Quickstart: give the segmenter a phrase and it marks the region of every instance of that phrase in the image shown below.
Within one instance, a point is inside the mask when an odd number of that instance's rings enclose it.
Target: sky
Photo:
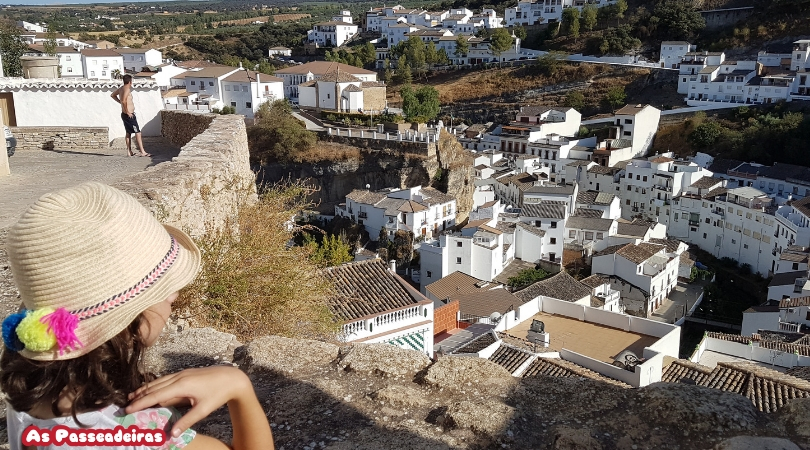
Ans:
[[[12,2],[3,4],[6,5],[24,5],[28,6],[35,5],[59,5],[63,4],[68,5],[84,4],[103,3],[127,3],[150,2],[155,2],[155,0],[128,0],[124,1],[120,0],[96,0],[92,1],[82,0],[12,0]],[[166,0],[160,2],[162,3]]]

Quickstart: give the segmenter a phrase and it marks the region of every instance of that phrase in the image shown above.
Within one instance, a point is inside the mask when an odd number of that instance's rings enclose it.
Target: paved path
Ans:
[[[92,180],[107,183],[112,183],[126,176],[143,170],[149,166],[169,160],[178,154],[179,150],[169,145],[160,138],[144,138],[144,145],[153,157],[127,157],[125,147],[113,147],[97,150],[89,150],[83,153],[68,151],[19,151],[10,158],[11,175],[0,179],[0,230],[13,224],[29,205],[33,203],[43,194]]]
[[[698,297],[703,290],[703,285],[708,283],[708,281],[688,284],[679,282],[675,288],[664,301],[661,307],[654,312],[649,319],[668,323],[672,323],[684,316],[685,312],[689,311],[695,303]]]

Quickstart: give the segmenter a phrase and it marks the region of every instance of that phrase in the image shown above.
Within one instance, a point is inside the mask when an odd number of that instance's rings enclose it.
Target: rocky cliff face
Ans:
[[[433,362],[420,353],[383,344],[339,346],[327,343],[268,336],[242,346],[232,336],[209,329],[190,329],[177,333],[166,333],[150,354],[149,364],[155,369],[166,372],[184,367],[224,363],[237,364],[251,376],[256,390],[265,408],[279,449],[429,449],[464,448],[563,449],[787,449],[810,448],[810,398],[794,401],[775,414],[760,413],[746,397],[697,386],[661,383],[640,389],[625,389],[593,380],[541,376],[516,380],[502,367],[483,359],[448,356]],[[224,411],[198,424],[199,430],[228,440],[230,436],[229,419]]]
[[[418,185],[427,186],[433,185],[457,198],[458,222],[465,220],[472,207],[472,195],[474,188],[472,180],[472,165],[468,154],[453,137],[445,133],[439,143],[437,154],[428,156],[405,153],[395,150],[379,150],[369,151],[364,148],[359,157],[341,161],[325,161],[314,163],[273,163],[259,168],[259,182],[274,183],[289,179],[307,179],[320,189],[312,199],[319,203],[318,210],[326,214],[334,214],[334,205],[345,201],[345,195],[355,189],[365,189],[368,184],[372,190],[393,187],[405,188]],[[442,168],[442,179],[435,180],[438,170]]]

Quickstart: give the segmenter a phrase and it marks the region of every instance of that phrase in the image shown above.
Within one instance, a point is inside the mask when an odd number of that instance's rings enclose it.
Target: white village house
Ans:
[[[116,48],[113,50],[122,55],[123,59],[124,70],[129,73],[135,73],[143,71],[148,66],[156,67],[163,63],[162,54],[159,50],[150,49],[120,48]]]
[[[97,80],[110,80],[114,79],[114,73],[119,73],[123,75],[124,71],[122,55],[113,50],[95,49],[83,49],[81,53],[83,74],[86,78]]]
[[[283,99],[283,80],[280,78],[247,70],[239,70],[228,75],[222,79],[223,93],[222,91],[224,105],[235,108],[235,113],[243,115],[248,118],[252,118],[262,103]]]

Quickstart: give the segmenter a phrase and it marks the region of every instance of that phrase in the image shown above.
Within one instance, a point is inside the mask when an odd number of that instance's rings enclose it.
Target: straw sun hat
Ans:
[[[7,250],[14,279],[20,290],[24,311],[8,317],[3,323],[3,338],[8,349],[18,351],[25,357],[36,360],[65,360],[84,355],[118,334],[148,307],[161,302],[195,278],[200,264],[200,252],[188,235],[173,227],[160,224],[149,211],[131,196],[109,186],[92,182],[45,195],[29,208],[9,231],[7,238]]]

